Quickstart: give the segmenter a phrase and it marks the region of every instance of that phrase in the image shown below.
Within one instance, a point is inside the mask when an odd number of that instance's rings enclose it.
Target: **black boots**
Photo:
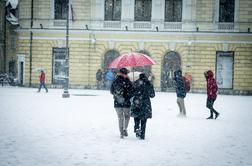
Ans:
[[[217,112],[215,115],[215,119],[217,119],[220,114],[220,113]]]
[[[212,114],[207,118],[205,119],[217,119],[219,117],[220,113],[216,112],[215,114],[215,118],[213,118],[213,114]]]
[[[207,118],[205,119],[213,119],[213,116],[212,115]]]
[[[136,136],[139,140],[140,139],[144,140],[145,138],[145,134],[139,129],[137,129],[136,132]]]
[[[128,134],[127,130],[124,130],[123,133],[123,135],[127,137],[128,135]]]

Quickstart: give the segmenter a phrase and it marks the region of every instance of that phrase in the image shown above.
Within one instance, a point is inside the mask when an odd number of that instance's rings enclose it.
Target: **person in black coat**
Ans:
[[[140,73],[139,79],[134,82],[134,95],[131,108],[131,116],[134,117],[134,123],[135,121],[134,129],[134,133],[135,131],[137,137],[141,139],[145,139],[145,133],[147,120],[148,118],[152,118],[152,110],[150,98],[156,97],[155,96],[155,92],[153,86],[149,80],[148,79],[146,75],[142,73],[141,75]]]
[[[111,94],[114,96],[114,107],[116,111],[118,116],[119,124],[120,137],[123,138],[125,137],[123,136],[128,136],[127,128],[129,123],[130,115],[130,108],[131,104],[130,99],[133,95],[133,85],[129,79],[127,74],[130,72],[125,68],[121,68],[116,78],[113,82],[110,89]]]
[[[174,77],[176,89],[177,101],[177,103],[179,107],[180,112],[179,116],[184,117],[186,116],[186,111],[184,103],[184,99],[186,96],[186,94],[185,83],[182,76],[182,71],[180,70],[178,70],[174,72]]]

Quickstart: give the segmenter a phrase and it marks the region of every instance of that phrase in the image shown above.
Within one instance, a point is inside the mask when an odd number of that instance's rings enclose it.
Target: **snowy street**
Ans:
[[[117,115],[113,106],[113,98],[109,91],[97,90],[69,90],[70,98],[62,98],[63,89],[49,89],[49,93],[45,93],[43,88],[39,94],[35,88],[24,88],[0,87],[0,166],[122,166],[233,166],[247,166],[252,165],[252,96],[235,96],[219,95],[214,106],[220,113],[220,117],[216,120],[206,120],[210,113],[206,107],[206,94],[187,94],[185,101],[187,112],[187,118],[181,118],[177,117],[179,111],[177,106],[175,93],[170,93],[156,92],[156,97],[152,100],[153,118],[147,120],[146,135],[146,140],[141,140],[137,139],[133,131],[134,120],[131,118],[128,130],[129,136],[120,140]]]

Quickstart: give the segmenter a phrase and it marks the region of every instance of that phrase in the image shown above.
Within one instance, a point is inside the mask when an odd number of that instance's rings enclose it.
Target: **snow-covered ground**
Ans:
[[[214,107],[221,113],[220,117],[216,120],[206,120],[205,118],[209,116],[209,112],[205,107],[206,94],[188,94],[185,101],[187,110],[187,118],[182,119],[177,117],[178,109],[176,102],[176,97],[174,93],[156,93],[156,97],[152,100],[153,118],[147,121],[146,140],[138,140],[133,133],[133,119],[131,119],[129,127],[129,136],[124,139],[120,139],[116,112],[113,107],[113,101],[111,96],[108,91],[88,90],[69,90],[71,97],[66,99],[61,97],[63,89],[49,89],[49,93],[45,93],[43,88],[41,93],[36,93],[37,89],[25,88],[0,87],[0,166],[7,166],[117,166],[232,166],[247,166],[252,165],[252,96],[231,96],[219,95]]]

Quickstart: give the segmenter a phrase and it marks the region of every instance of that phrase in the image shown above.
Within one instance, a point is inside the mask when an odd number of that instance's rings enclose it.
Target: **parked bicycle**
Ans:
[[[7,85],[15,86],[18,85],[18,81],[17,80],[14,76],[10,75],[6,74],[8,73],[3,73],[1,74],[0,75],[0,83],[2,86]]]

